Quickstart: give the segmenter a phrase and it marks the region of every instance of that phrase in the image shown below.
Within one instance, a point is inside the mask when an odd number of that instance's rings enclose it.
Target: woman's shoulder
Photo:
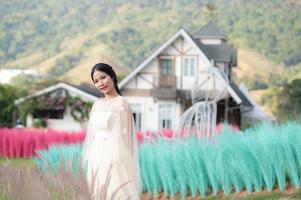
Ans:
[[[119,96],[119,97],[118,101],[120,106],[123,108],[128,109],[129,107],[129,103],[127,99],[123,96]]]
[[[94,103],[93,107],[97,107],[101,109],[115,111],[122,110],[126,109],[126,111],[130,107],[127,98],[123,96],[117,96],[112,99],[108,100],[107,101],[103,99],[99,99],[95,102]]]
[[[94,107],[97,107],[100,103],[101,105],[102,99],[100,98],[95,101],[94,102],[92,105],[92,109]]]

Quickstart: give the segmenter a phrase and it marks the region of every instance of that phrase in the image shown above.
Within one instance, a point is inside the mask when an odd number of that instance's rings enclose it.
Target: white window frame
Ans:
[[[141,103],[132,103],[130,104],[133,115],[135,113],[137,118],[137,116],[140,116],[138,117],[139,119],[140,120],[135,119],[137,120],[134,120],[136,129],[138,131],[142,131],[143,129],[143,120],[142,105]],[[139,115],[137,115],[138,113]],[[139,123],[141,124],[138,124]]]
[[[158,128],[161,129],[173,129],[174,117],[173,118],[174,111],[174,107],[172,103],[160,103],[158,106]],[[170,121],[170,122],[167,127],[163,127],[164,122],[162,121],[166,120],[168,122],[169,119]]]
[[[196,77],[197,75],[197,60],[195,56],[187,56],[183,57],[183,73],[184,77]]]

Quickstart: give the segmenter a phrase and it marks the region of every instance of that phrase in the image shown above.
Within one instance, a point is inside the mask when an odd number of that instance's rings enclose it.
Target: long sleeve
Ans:
[[[90,149],[93,141],[94,136],[94,132],[92,130],[92,124],[91,120],[89,120],[86,132],[85,139],[83,143],[82,151],[81,156],[82,165],[85,166],[87,165]],[[89,115],[90,117],[92,113],[96,106],[96,102],[95,102],[92,107]]]
[[[116,143],[113,145],[120,151],[117,153],[118,157],[117,160],[128,163],[129,167],[129,169],[133,175],[135,184],[136,185],[138,190],[141,191],[140,170],[139,162],[138,157],[138,145],[136,132],[134,122],[133,115],[129,105],[128,102],[124,101],[122,106],[120,107],[119,112],[117,110],[118,118],[117,116],[116,126],[118,134],[115,136],[118,136],[115,141]]]

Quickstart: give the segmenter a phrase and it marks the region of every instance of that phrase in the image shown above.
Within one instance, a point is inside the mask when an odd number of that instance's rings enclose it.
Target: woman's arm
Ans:
[[[86,131],[85,139],[83,143],[82,151],[81,156],[82,165],[85,166],[87,164],[88,160],[89,153],[91,146],[91,145],[93,141],[94,134],[92,130],[92,124],[90,118],[94,110],[95,110],[97,101],[92,105],[92,107],[89,115],[89,119]]]

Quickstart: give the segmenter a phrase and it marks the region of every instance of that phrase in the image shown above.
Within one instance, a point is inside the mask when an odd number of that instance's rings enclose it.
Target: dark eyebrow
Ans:
[[[94,79],[101,78],[107,75],[103,74],[102,75],[95,77],[92,78]]]

